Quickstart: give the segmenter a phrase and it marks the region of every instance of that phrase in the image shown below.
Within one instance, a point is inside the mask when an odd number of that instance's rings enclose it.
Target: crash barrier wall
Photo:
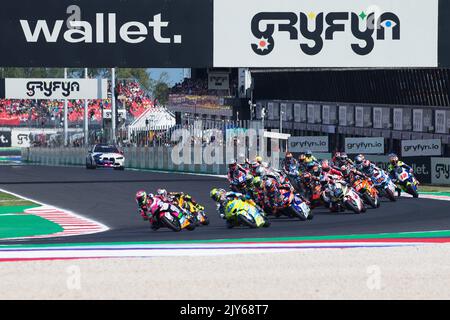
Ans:
[[[160,147],[129,147],[123,148],[125,159],[125,167],[130,168],[168,171],[185,172],[209,174],[226,174],[226,164],[214,164],[210,165],[204,164],[175,164],[171,158],[172,148]],[[88,148],[22,148],[22,157],[23,161],[31,164],[54,165],[69,165],[84,166],[86,162],[86,158],[88,154]],[[194,159],[194,150],[191,153],[191,159]]]
[[[209,174],[226,174],[226,164],[175,164],[172,160],[172,148],[162,147],[130,147],[123,149],[126,161],[125,166],[129,168],[167,171]],[[34,164],[51,165],[73,165],[84,166],[86,161],[88,150],[84,148],[22,148],[22,157],[23,161]],[[425,184],[450,185],[450,158],[432,157],[406,157],[401,159],[413,168],[416,176],[420,182]],[[389,164],[387,155],[367,155],[366,158],[372,161],[378,166],[386,170]],[[327,159],[331,158],[331,154],[330,153],[316,154],[318,159]],[[191,159],[195,158],[192,150]]]

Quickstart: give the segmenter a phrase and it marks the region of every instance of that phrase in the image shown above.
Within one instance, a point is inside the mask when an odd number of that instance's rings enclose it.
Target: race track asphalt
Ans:
[[[86,170],[82,167],[65,167],[27,166],[0,166],[0,188],[52,205],[72,211],[100,222],[108,226],[110,230],[102,233],[80,236],[27,240],[25,243],[114,242],[215,239],[236,238],[336,235],[441,230],[450,229],[450,202],[425,199],[401,198],[395,203],[383,201],[379,209],[369,209],[366,213],[359,215],[347,213],[331,213],[323,208],[315,210],[315,216],[312,221],[302,222],[298,220],[285,218],[273,219],[270,228],[258,229],[239,228],[233,229],[226,229],[224,221],[216,214],[214,202],[209,198],[209,191],[214,187],[227,187],[226,179],[218,177],[139,171]],[[205,205],[211,221],[209,226],[198,227],[192,232],[186,231],[175,233],[164,228],[153,232],[138,214],[134,196],[137,190],[143,189],[149,192],[155,192],[157,188],[164,188],[170,191],[183,191],[190,194],[199,202]],[[24,241],[0,241],[0,243],[24,243]]]

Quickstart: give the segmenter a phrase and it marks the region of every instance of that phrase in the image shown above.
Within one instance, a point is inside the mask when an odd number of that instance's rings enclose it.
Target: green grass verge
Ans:
[[[40,205],[4,192],[0,192],[0,238],[11,238],[33,236],[53,234],[64,230],[60,225],[35,215],[29,214],[23,214],[25,210],[30,208],[39,207]]]
[[[9,238],[22,237],[52,234],[63,231],[62,227],[55,223],[34,215],[0,215],[0,238]]]
[[[0,192],[0,214],[1,212],[2,207],[19,206],[33,207],[38,206],[38,205],[30,201],[22,199],[7,193]],[[15,211],[17,212],[21,212],[24,210],[18,210],[20,211]]]
[[[450,192],[450,186],[439,186],[423,185],[419,185],[419,191],[424,192]]]

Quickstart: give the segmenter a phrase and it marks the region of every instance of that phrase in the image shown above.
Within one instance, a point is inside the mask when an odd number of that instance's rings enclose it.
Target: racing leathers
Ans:
[[[164,199],[160,196],[154,196],[153,198],[149,198],[146,204],[140,207],[141,209],[141,215],[144,219],[145,220],[149,220],[150,224],[151,224],[151,228],[155,230],[160,228],[160,226],[158,216],[160,209],[167,205],[169,205],[166,201],[166,199]]]
[[[230,183],[231,183],[236,179],[238,178],[240,174],[242,174],[246,175],[247,173],[247,172],[243,166],[238,164],[237,164],[234,169],[231,169],[231,168],[228,170],[227,177]]]
[[[276,213],[278,208],[283,205],[283,201],[282,190],[292,190],[290,183],[279,183],[277,180],[270,176],[266,176],[263,178],[264,184],[264,193],[265,197],[264,206],[265,211]]]
[[[217,208],[219,214],[222,219],[226,219],[225,210],[226,205],[231,201],[240,199],[241,200],[245,201],[249,200],[248,196],[245,195],[241,193],[231,191],[226,193],[220,201],[218,201]]]
[[[396,180],[396,176],[395,172],[397,168],[401,167],[405,169],[411,173],[413,173],[413,168],[401,161],[398,161],[396,165],[392,164],[389,164],[388,169],[389,175],[394,182]]]

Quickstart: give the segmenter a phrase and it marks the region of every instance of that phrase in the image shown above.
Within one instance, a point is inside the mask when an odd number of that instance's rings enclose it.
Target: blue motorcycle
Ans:
[[[378,191],[380,196],[383,196],[387,198],[391,201],[396,201],[395,193],[396,189],[396,187],[394,183],[387,173],[383,170],[375,170],[371,177],[374,186]]]

